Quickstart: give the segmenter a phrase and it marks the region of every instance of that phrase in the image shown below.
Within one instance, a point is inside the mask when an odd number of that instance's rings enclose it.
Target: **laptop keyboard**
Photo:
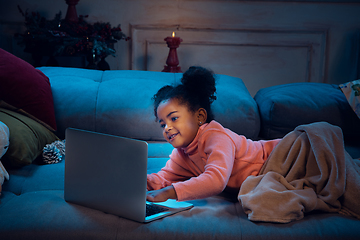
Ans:
[[[167,208],[161,207],[161,206],[153,204],[146,204],[146,216],[150,216],[158,213],[163,212],[169,209]]]

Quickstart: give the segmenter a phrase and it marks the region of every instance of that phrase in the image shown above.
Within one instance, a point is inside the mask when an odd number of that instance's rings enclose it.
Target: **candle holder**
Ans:
[[[178,37],[175,37],[174,32],[172,37],[167,37],[163,40],[166,41],[169,48],[169,53],[166,62],[167,65],[165,65],[163,70],[161,71],[164,72],[168,72],[177,73],[182,72],[180,66],[178,66],[179,64],[179,62],[176,49],[177,49],[182,41],[182,39]]]
[[[77,23],[78,22],[78,18],[77,13],[75,6],[78,4],[79,0],[65,0],[68,6],[67,11],[65,18],[66,21]]]

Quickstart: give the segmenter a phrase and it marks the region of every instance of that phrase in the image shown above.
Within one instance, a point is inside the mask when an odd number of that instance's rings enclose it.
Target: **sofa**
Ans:
[[[217,196],[199,200],[189,201],[195,206],[191,209],[147,224],[136,222],[89,208],[66,202],[64,198],[64,169],[66,158],[56,163],[46,164],[38,150],[53,141],[65,139],[65,129],[71,127],[148,141],[148,173],[157,172],[164,166],[173,147],[164,141],[160,128],[154,119],[151,97],[161,87],[167,84],[175,84],[180,81],[182,73],[151,72],[132,70],[113,70],[105,71],[73,68],[51,67],[41,67],[35,70],[48,79],[53,103],[55,122],[46,121],[51,124],[41,124],[53,135],[44,142],[39,143],[37,155],[22,163],[12,164],[3,159],[11,179],[4,182],[0,199],[0,239],[87,239],[261,239],[360,239],[360,219],[336,213],[329,213],[317,211],[306,213],[302,219],[285,224],[266,222],[257,222],[249,220],[236,196],[225,192]],[[216,75],[217,87],[217,99],[213,104],[215,119],[226,127],[251,139],[270,139],[282,137],[299,125],[323,121],[342,127],[345,147],[353,158],[360,158],[360,120],[351,108],[343,94],[337,85],[318,83],[298,83],[281,85],[262,89],[252,98],[241,79],[224,75]],[[19,114],[29,118],[35,114],[24,115],[25,110]],[[12,112],[19,113],[20,107]],[[40,136],[36,136],[35,141],[39,141]],[[36,121],[37,125],[43,121]]]

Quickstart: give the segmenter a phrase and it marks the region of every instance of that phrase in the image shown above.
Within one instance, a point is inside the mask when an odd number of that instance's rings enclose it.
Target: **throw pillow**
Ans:
[[[342,128],[345,139],[351,139],[358,138],[360,131],[359,125],[360,120],[353,111],[347,101],[344,95],[336,84],[316,83],[307,83],[295,83],[279,85],[261,89],[257,93],[254,98],[258,105],[261,116],[261,126],[260,137],[266,139],[281,138],[300,125],[324,121]]]
[[[8,126],[10,133],[10,144],[8,149],[4,156],[2,157],[2,161],[6,167],[19,167],[31,164],[36,158],[42,154],[42,150],[46,145],[60,139],[57,136],[42,125],[34,120],[16,112],[11,111],[7,109],[0,108],[0,121],[4,123]]]
[[[0,48],[0,100],[2,100],[8,104],[20,110],[24,111],[32,116],[45,123],[54,131],[56,130],[56,124],[53,100],[50,83],[48,77],[43,74],[40,70],[36,69],[31,65],[23,60],[11,54]]]
[[[360,118],[360,80],[357,80],[346,83],[338,85],[344,94],[351,107],[359,118]]]

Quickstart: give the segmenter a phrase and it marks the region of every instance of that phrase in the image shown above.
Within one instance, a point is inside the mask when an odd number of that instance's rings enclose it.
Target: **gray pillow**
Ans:
[[[348,103],[344,95],[337,85],[321,83],[294,83],[292,84],[285,84],[262,89],[258,91],[254,98],[258,105],[261,119],[261,124],[260,137],[267,139],[280,138],[294,129],[297,125],[307,124],[315,122],[324,121],[342,128],[345,138],[354,138],[360,134],[360,121]]]

